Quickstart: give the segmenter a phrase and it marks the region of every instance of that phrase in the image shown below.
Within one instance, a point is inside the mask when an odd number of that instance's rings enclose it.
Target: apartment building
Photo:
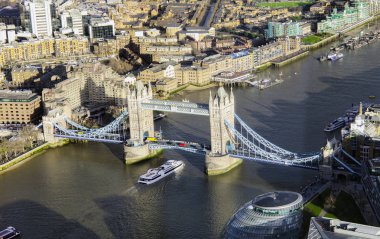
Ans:
[[[176,73],[180,66],[179,64],[175,62],[170,61],[160,64],[156,65],[152,65],[146,69],[140,72],[138,76],[138,80],[142,80],[145,83],[155,82],[160,79],[167,78],[176,78]]]
[[[368,18],[370,16],[369,3],[357,1],[353,7],[350,7],[346,2],[343,12],[338,12],[336,8],[334,8],[332,14],[322,21],[317,24],[317,31],[321,33],[335,33],[338,31],[348,27],[356,23],[361,20]]]
[[[56,108],[62,108],[64,111],[66,116],[70,117],[75,113],[77,109],[86,104],[95,104],[105,106],[110,106],[108,105],[123,107],[126,105],[127,94],[128,90],[128,82],[126,82],[124,78],[115,73],[112,69],[99,63],[94,64],[87,64],[79,66],[69,78],[57,84],[52,89],[44,89],[42,92],[42,96],[46,112]]]
[[[16,67],[12,68],[11,75],[12,82],[11,82],[13,86],[17,86],[28,87],[32,85],[33,80],[41,75],[42,71],[41,67],[30,66],[26,66],[24,67]]]
[[[62,38],[55,39],[55,56],[58,57],[62,57],[78,55],[82,55],[89,54],[90,52],[89,42],[87,38],[81,37],[66,38],[62,37]]]
[[[19,61],[26,61],[37,60],[46,58],[50,58],[54,56],[58,57],[62,57],[89,54],[89,44],[87,39],[82,37],[64,37],[62,38],[48,38],[36,40],[32,40],[18,43],[19,42],[15,42],[11,44],[0,45],[0,67],[9,64]]]

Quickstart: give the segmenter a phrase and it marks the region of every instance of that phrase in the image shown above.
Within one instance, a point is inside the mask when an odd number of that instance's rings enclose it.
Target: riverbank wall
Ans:
[[[69,140],[60,140],[60,141],[53,143],[45,143],[21,155],[15,158],[4,164],[0,165],[0,173],[2,173],[12,169],[16,167],[17,166],[21,165],[22,162],[25,162],[33,158],[42,154],[47,150],[53,148],[64,146],[70,142]]]
[[[309,55],[309,51],[304,51],[306,52],[303,52],[295,56],[289,58],[285,60],[278,62],[272,62],[272,64],[276,67],[281,67],[286,65],[290,63],[298,60],[308,55]]]

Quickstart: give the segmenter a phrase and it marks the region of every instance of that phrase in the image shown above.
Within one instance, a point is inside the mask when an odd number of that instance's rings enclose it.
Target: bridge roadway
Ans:
[[[188,114],[200,115],[205,116],[209,116],[209,109],[208,104],[204,104],[179,101],[168,101],[153,99],[149,100],[147,100],[141,103],[143,109],[152,110],[156,110],[166,112],[172,112]]]
[[[208,145],[198,144],[200,143],[182,141],[174,140],[166,140],[162,139],[164,140],[150,141],[146,141],[146,143],[148,143],[150,149],[175,149],[201,154],[207,154],[207,153],[211,148],[212,147]]]

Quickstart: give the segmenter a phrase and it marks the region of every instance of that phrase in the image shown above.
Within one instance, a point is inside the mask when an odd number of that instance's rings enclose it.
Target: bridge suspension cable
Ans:
[[[225,124],[230,131],[236,138],[236,142],[239,146],[239,148],[231,151],[230,153],[231,155],[247,159],[251,159],[270,163],[281,164],[300,167],[310,168],[314,169],[318,167],[314,163],[318,161],[320,157],[319,153],[304,155],[297,154],[286,150],[273,144],[264,138],[254,131],[246,124],[235,114],[235,117],[240,125],[240,131],[233,126],[225,119]]]
[[[251,137],[266,148],[270,151],[279,154],[289,156],[296,155],[295,153],[291,152],[280,147],[272,143],[264,138],[256,132],[249,127],[236,113],[235,116],[235,117],[239,123],[247,132]]]
[[[64,117],[64,121],[76,129],[67,129],[55,122],[52,123],[55,129],[54,135],[58,137],[75,139],[82,140],[86,140],[102,142],[117,143],[122,143],[126,138],[125,126],[123,128],[123,120],[127,117],[128,113],[127,111],[123,111],[116,119],[107,125],[101,128],[95,129],[90,129],[86,127],[80,125]]]

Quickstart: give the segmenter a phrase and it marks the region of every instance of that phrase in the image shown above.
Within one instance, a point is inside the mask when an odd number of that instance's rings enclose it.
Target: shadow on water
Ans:
[[[22,233],[22,238],[32,239],[34,238],[38,239],[45,238],[47,239],[52,238],[72,239],[71,238],[95,239],[100,238],[95,233],[81,225],[81,224],[73,220],[68,219],[56,212],[38,203],[27,200],[21,200],[1,206],[0,209],[0,225],[2,229],[8,226],[13,226]],[[19,220],[21,216],[24,220]]]
[[[122,144],[114,144],[104,143],[104,144],[114,156],[118,159],[123,163],[124,163],[124,145]]]
[[[193,238],[217,238],[230,215],[239,208],[241,204],[246,202],[254,196],[264,192],[247,184],[241,183],[231,183],[231,178],[222,175],[217,177],[190,177],[185,174],[166,178],[153,185],[135,185],[128,189],[124,195],[114,195],[95,199],[95,203],[100,209],[104,211],[104,221],[114,238],[174,238],[178,239]],[[189,198],[191,198],[191,202],[189,205]],[[176,179],[179,176],[181,180]],[[188,180],[192,180],[191,184]],[[204,193],[197,193],[200,191]]]

